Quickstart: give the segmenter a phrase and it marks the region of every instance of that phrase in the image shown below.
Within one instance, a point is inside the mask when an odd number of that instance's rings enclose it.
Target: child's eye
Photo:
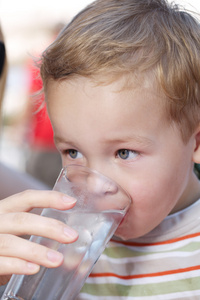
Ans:
[[[133,159],[137,157],[138,153],[134,151],[126,149],[121,149],[117,151],[117,153],[118,157],[124,160]]]
[[[68,151],[67,149],[67,154],[73,159],[77,159],[82,158],[82,154],[78,151],[74,149],[69,149]]]

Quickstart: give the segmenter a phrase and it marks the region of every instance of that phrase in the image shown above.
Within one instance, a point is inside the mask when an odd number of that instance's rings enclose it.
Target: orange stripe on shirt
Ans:
[[[200,265],[196,266],[192,266],[192,267],[178,269],[174,270],[170,270],[162,272],[151,273],[147,274],[143,274],[127,275],[126,276],[120,275],[113,273],[96,273],[90,274],[89,278],[90,277],[94,278],[97,277],[115,277],[121,279],[127,280],[141,278],[149,277],[153,277],[169,275],[181,273],[193,271],[198,270],[200,269]]]
[[[145,246],[155,246],[159,245],[170,244],[184,240],[192,238],[199,236],[200,236],[200,232],[196,233],[184,236],[177,238],[164,241],[152,243],[140,243],[124,241],[120,241],[112,239],[110,240],[113,242],[121,244],[128,246],[147,247]]]

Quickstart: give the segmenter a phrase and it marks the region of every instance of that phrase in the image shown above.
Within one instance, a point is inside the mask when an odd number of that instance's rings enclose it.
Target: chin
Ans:
[[[124,241],[134,240],[140,237],[142,236],[138,234],[137,235],[133,233],[129,233],[131,232],[127,233],[126,231],[123,231],[119,229],[120,230],[116,230],[116,233],[115,231],[114,236]]]
[[[139,231],[137,227],[135,231],[135,228],[131,222],[131,224],[125,221],[127,220],[125,218],[120,224],[114,234],[114,236],[118,237],[119,238],[124,241],[126,241],[139,238],[147,233],[148,232],[144,232],[143,228],[139,228],[141,229]]]
[[[134,234],[132,233],[134,232],[130,232],[130,228],[127,227],[129,226],[123,226],[123,224],[121,223],[115,232],[114,235],[122,240],[125,240],[123,241],[129,240],[135,238]]]

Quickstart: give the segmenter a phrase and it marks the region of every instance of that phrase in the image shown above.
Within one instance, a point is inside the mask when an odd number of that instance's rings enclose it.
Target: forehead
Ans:
[[[83,111],[89,111],[98,107],[100,113],[101,110],[105,115],[108,108],[113,108],[113,115],[116,111],[120,117],[122,113],[122,106],[124,111],[132,109],[132,110],[141,109],[150,111],[151,110],[164,116],[164,108],[166,104],[166,100],[164,94],[159,90],[157,82],[149,76],[137,76],[131,77],[126,75],[120,77],[115,80],[103,78],[103,82],[101,78],[90,78],[79,76],[61,81],[50,81],[46,90],[46,99],[50,113],[53,108],[54,112],[60,109],[63,110],[67,107],[67,110],[80,110],[81,105]]]
[[[151,74],[146,73],[141,75],[123,75],[117,78],[110,77],[108,76],[91,78],[79,76],[74,77],[61,81],[50,81],[46,90],[46,99],[50,115],[54,116],[59,109],[62,113],[66,110],[66,114],[71,111],[72,114],[77,114],[80,110],[86,114],[91,113],[90,118],[94,112],[95,113],[101,114],[105,119],[107,114],[112,113],[112,117],[120,118],[129,113],[143,110],[144,114],[154,113],[162,115],[163,120],[167,119],[165,110],[166,104],[166,98],[163,93],[159,90],[157,82]]]
[[[90,100],[90,104],[95,103],[97,99],[101,99],[101,103],[104,103],[106,98],[106,104],[108,105],[114,101],[116,106],[121,99],[126,106],[131,105],[136,105],[136,101],[133,100],[137,98],[141,104],[146,101],[149,105],[154,103],[160,108],[164,106],[165,101],[165,97],[163,93],[159,90],[157,82],[149,76],[150,77],[144,76],[130,76],[124,75],[114,80],[111,78],[102,78],[100,77],[90,78],[79,76],[65,80],[61,81],[57,81],[51,80],[48,84],[46,90],[46,100],[48,105],[51,106],[57,105],[57,100],[58,96],[63,106],[68,105],[76,105],[79,100],[81,105],[81,99],[86,101],[85,106]]]
[[[84,92],[97,93],[98,95],[99,90],[104,91],[102,90],[112,92],[117,98],[117,93],[124,96],[127,94],[141,92],[153,94],[155,98],[160,99],[160,105],[164,103],[166,98],[162,90],[161,90],[154,74],[154,72],[149,72],[139,73],[139,74],[135,72],[130,74],[119,74],[115,76],[112,74],[97,75],[93,77],[74,76],[58,81],[50,79],[48,83],[45,91],[46,95],[46,101],[49,102],[49,99],[53,99],[52,95],[57,94],[57,91],[66,90],[73,92],[80,90],[84,93]]]
[[[143,135],[149,132],[150,128],[156,131],[161,128],[160,124],[164,124],[165,117],[162,102],[162,96],[157,92],[156,88],[147,81],[143,84],[132,86],[125,81],[125,77],[108,84],[101,85],[95,81],[87,78],[77,77],[68,81],[58,82],[54,81],[49,84],[47,92],[47,98],[48,108],[55,134],[59,136],[71,135],[70,130],[73,129],[73,134],[83,135],[89,132],[96,131],[100,135],[110,138],[126,135],[131,135],[133,130],[139,135]]]

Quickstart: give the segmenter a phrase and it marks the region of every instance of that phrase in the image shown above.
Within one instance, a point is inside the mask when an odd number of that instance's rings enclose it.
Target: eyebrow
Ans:
[[[115,137],[108,138],[103,141],[101,141],[101,143],[106,144],[119,144],[135,142],[138,144],[149,146],[152,146],[154,143],[152,139],[143,136],[137,135],[129,135],[127,136],[123,136],[123,138],[117,138],[119,137],[113,138]],[[56,136],[54,138],[55,143],[62,143],[69,144],[73,145],[75,143],[69,140],[64,140],[63,138]]]
[[[153,140],[143,136],[137,135],[133,135],[129,136],[129,135],[127,136],[123,136],[123,138],[111,138],[106,140],[105,143],[115,144],[132,143],[132,142],[143,145],[150,146],[154,144]]]
[[[55,144],[60,143],[73,145],[74,143],[74,142],[70,140],[66,140],[63,138],[58,136],[54,136],[54,140]]]

